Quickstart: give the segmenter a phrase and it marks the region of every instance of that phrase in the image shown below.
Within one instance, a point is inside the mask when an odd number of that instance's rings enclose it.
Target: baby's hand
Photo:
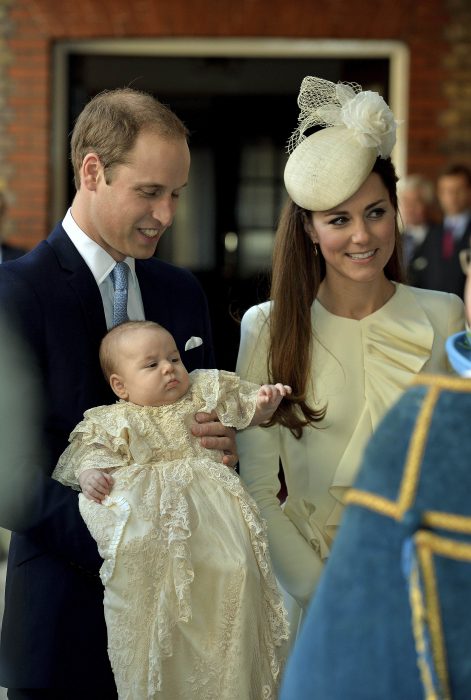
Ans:
[[[258,402],[260,406],[264,406],[264,408],[271,408],[274,412],[280,403],[283,397],[292,393],[291,386],[278,383],[274,385],[265,384],[261,386],[258,396]]]
[[[109,474],[102,470],[96,469],[89,469],[84,471],[79,475],[78,480],[83,493],[88,499],[100,503],[111,491],[114,481],[113,477]]]
[[[257,399],[257,409],[252,424],[258,424],[264,421],[269,420],[281,402],[282,398],[292,393],[292,389],[290,386],[279,383],[275,385],[262,385],[260,388]]]

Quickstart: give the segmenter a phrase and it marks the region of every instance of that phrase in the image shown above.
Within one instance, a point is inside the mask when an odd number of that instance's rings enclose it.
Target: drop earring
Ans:
[[[314,253],[317,258],[318,255],[318,251],[317,244],[318,243],[314,242]]]

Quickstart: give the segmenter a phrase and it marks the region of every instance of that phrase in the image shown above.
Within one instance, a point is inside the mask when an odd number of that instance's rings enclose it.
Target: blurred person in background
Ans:
[[[408,281],[414,286],[414,270],[416,265],[420,270],[421,261],[420,254],[420,247],[427,235],[433,223],[433,207],[435,200],[434,183],[419,174],[410,174],[398,181],[397,186],[400,225],[402,236],[403,259]]]
[[[442,214],[442,221],[432,227],[417,252],[411,283],[422,288],[441,290],[454,293],[463,298],[466,277],[461,268],[459,257],[461,250],[469,248],[471,232],[471,170],[466,164],[454,164],[443,170],[437,179],[436,188],[436,195]]]
[[[42,450],[40,441],[42,413],[41,388],[38,374],[31,355],[18,335],[14,333],[4,317],[0,315],[0,387],[0,522],[9,530],[20,529],[32,518],[33,496],[37,481],[41,479]],[[9,532],[4,530],[2,555],[6,555]]]
[[[6,217],[8,209],[8,204],[6,192],[0,188],[0,263],[6,261],[15,259],[26,253],[25,249],[11,245],[7,242],[8,236]]]

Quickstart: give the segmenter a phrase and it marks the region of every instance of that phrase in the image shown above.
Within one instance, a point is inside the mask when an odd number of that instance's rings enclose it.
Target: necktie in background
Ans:
[[[127,309],[128,287],[128,278],[129,266],[124,262],[118,262],[113,269],[110,274],[113,283],[114,291],[113,314],[113,326],[117,325],[128,320]]]
[[[454,249],[454,241],[453,230],[448,227],[443,230],[442,241],[442,257],[445,259],[449,259],[453,255]]]

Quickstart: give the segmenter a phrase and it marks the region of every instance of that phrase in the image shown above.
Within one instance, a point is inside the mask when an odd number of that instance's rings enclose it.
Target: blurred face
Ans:
[[[370,282],[384,276],[384,268],[393,253],[395,242],[395,226],[396,214],[390,200],[389,194],[380,177],[375,173],[371,173],[360,189],[350,198],[329,211],[312,213],[305,226],[307,232],[313,242],[318,244],[325,260],[327,277],[331,283],[337,281]]]
[[[402,219],[405,226],[419,226],[427,223],[427,205],[419,188],[406,190],[400,194],[399,201],[399,207]]]
[[[110,254],[118,262],[129,256],[144,260],[154,254],[160,238],[173,221],[179,196],[188,179],[190,160],[188,145],[185,139],[167,140],[152,132],[143,132],[138,137],[135,145],[128,155],[129,163],[115,166],[108,174],[108,184],[102,166],[96,155],[92,154],[87,155],[82,166],[82,184],[91,194],[85,220],[78,221],[86,233]]]
[[[172,335],[163,329],[155,328],[141,328],[128,331],[118,340],[116,350],[119,356],[118,371],[110,376],[110,383],[114,391],[120,398],[142,406],[159,406],[173,403],[179,399],[187,392],[190,382],[188,373],[181,360]]]
[[[471,207],[471,188],[468,183],[466,177],[462,175],[444,175],[439,178],[437,186],[437,195],[439,202],[444,214],[451,216],[462,213]]]

